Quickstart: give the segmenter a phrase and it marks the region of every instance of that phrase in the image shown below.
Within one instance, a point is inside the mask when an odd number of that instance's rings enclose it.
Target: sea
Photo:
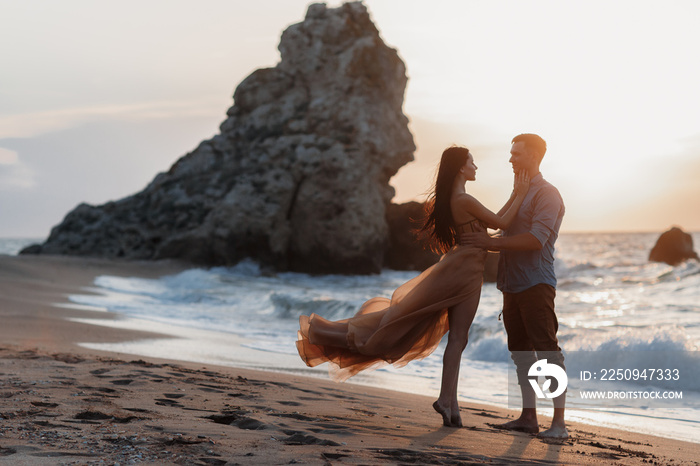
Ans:
[[[647,260],[659,233],[562,233],[557,242],[555,266],[558,279],[556,306],[559,323],[558,339],[568,362],[567,419],[700,443],[700,264],[693,259],[675,267]],[[365,300],[375,296],[390,296],[396,287],[416,276],[418,272],[387,270],[375,275],[311,275],[300,273],[273,273],[248,259],[232,267],[194,268],[156,279],[99,275],[91,287],[68,297],[70,307],[94,311],[94,318],[75,319],[93,324],[153,331],[165,337],[118,343],[82,342],[87,348],[131,354],[328,378],[327,365],[308,369],[298,357],[295,346],[299,316],[315,313],[331,320],[351,317]],[[502,298],[494,283],[484,283],[478,312],[471,328],[460,371],[459,400],[516,409],[520,400],[501,318]],[[342,382],[438,396],[445,339],[432,355],[401,368],[385,366]],[[0,239],[0,253],[13,255],[36,238]],[[584,399],[581,388],[604,393],[605,400]],[[538,408],[544,416],[552,415],[551,402],[545,399]],[[121,316],[117,319],[104,319],[105,311]],[[700,233],[692,233],[694,244],[700,244]]]

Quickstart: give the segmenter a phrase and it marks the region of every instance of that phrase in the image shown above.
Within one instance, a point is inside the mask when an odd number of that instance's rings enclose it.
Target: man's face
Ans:
[[[532,165],[532,161],[533,159],[529,151],[526,147],[524,142],[520,141],[513,144],[510,152],[511,156],[509,161],[512,165],[514,173],[518,173],[523,170],[529,171]]]

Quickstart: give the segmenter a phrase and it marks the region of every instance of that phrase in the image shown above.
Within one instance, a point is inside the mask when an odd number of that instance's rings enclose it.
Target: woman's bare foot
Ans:
[[[449,410],[441,406],[438,400],[436,400],[432,405],[435,411],[441,415],[443,420],[443,425],[448,427],[452,427],[451,419]]]
[[[458,410],[455,412],[451,412],[450,421],[452,427],[457,427],[459,428],[464,427],[463,426],[460,414]]]
[[[534,422],[530,420],[525,420],[521,418],[496,426],[501,429],[502,429],[535,434],[539,432],[539,427],[536,420]]]
[[[456,398],[451,401],[450,407],[450,422],[452,427],[460,428],[463,427],[460,410],[459,404]]]

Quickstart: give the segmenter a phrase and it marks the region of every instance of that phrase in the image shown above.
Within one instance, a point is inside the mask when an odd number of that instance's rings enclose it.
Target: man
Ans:
[[[497,286],[503,293],[503,318],[508,338],[508,347],[516,367],[523,405],[520,417],[501,426],[506,429],[534,433],[539,433],[536,410],[536,395],[528,380],[528,369],[539,359],[547,359],[547,364],[556,364],[565,370],[564,359],[556,337],[558,322],[554,310],[556,279],[553,265],[554,246],[565,210],[562,199],[557,189],[543,178],[539,168],[546,149],[546,142],[536,134],[521,134],[512,139],[510,162],[515,173],[526,171],[531,181],[528,193],[510,227],[503,231],[502,237],[491,237],[485,233],[462,234],[461,243],[500,252]],[[568,438],[568,433],[564,420],[565,401],[566,391],[554,399],[554,414],[551,427],[537,436],[552,438]],[[555,391],[554,382],[550,393]]]

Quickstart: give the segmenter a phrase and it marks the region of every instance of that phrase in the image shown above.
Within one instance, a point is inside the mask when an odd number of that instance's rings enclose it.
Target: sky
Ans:
[[[523,132],[535,132],[546,138],[549,148],[541,167],[544,177],[559,188],[567,208],[562,232],[663,231],[676,224],[687,231],[700,231],[700,63],[698,58],[700,1],[630,1],[368,0],[364,2],[384,41],[397,50],[406,65],[409,80],[403,105],[417,146],[415,161],[403,167],[391,181],[396,190],[395,202],[424,199],[443,148],[456,143],[469,147],[479,168],[476,179],[466,189],[494,211],[508,198],[512,184],[512,171],[508,162],[511,137]],[[0,237],[44,237],[80,202],[97,205],[136,193],[179,158],[219,131],[237,85],[255,69],[275,66],[279,62],[278,41],[285,27],[303,20],[309,2],[300,0],[207,0],[199,2],[178,0],[22,0],[0,0]]]

